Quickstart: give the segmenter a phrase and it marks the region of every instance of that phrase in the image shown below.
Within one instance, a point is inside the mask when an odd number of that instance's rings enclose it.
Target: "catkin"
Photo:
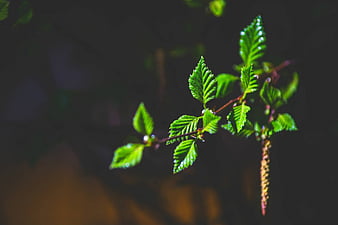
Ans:
[[[268,189],[269,191],[269,165],[270,161],[269,154],[269,150],[271,147],[271,142],[268,140],[264,140],[262,144],[262,157],[260,170],[261,184],[261,209],[263,217],[266,213],[266,210],[268,202],[269,194]]]

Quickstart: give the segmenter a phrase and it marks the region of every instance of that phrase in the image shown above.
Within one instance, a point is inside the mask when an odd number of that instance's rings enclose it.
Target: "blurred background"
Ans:
[[[337,72],[337,9],[335,1],[247,0],[227,0],[222,17],[213,14],[209,7],[209,1],[198,0],[136,1],[83,1],[1,0],[0,5],[9,3],[7,16],[0,12],[0,75],[0,225],[111,225],[115,224],[172,225],[266,225],[314,225],[337,224],[338,179],[335,153],[338,130],[336,82]],[[263,218],[260,213],[260,188],[259,183],[260,145],[255,140],[233,137],[225,131],[209,137],[200,147],[199,156],[193,167],[172,176],[172,152],[175,146],[163,146],[158,150],[145,151],[141,165],[126,170],[108,170],[115,149],[133,139],[137,135],[132,127],[132,118],[139,103],[143,101],[155,121],[155,135],[166,138],[169,123],[183,114],[198,115],[201,109],[199,103],[191,97],[186,80],[202,54],[213,73],[236,73],[232,67],[241,61],[238,52],[239,32],[258,15],[262,15],[268,46],[264,59],[277,65],[285,60],[295,60],[295,64],[285,69],[286,72],[298,72],[300,76],[299,89],[283,110],[295,118],[299,131],[279,134],[274,138],[271,153],[271,176],[270,197],[267,215]]]

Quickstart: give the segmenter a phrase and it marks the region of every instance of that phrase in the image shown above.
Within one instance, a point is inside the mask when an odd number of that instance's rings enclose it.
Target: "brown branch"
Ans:
[[[295,60],[286,60],[280,64],[276,67],[275,66],[274,71],[278,72],[279,71],[288,66],[295,63]]]
[[[241,95],[236,98],[232,99],[218,109],[213,113],[217,114],[218,113],[227,107],[231,104],[235,102],[240,100],[241,99],[243,95]]]
[[[193,131],[185,134],[169,137],[163,138],[157,141],[158,144],[160,144],[168,141],[171,140],[179,138],[188,136],[198,133],[199,129],[195,130],[197,131]]]
[[[272,83],[275,84],[276,84],[279,79],[279,75],[278,72],[288,66],[295,63],[295,60],[286,60],[284,61],[277,66],[273,68],[271,72],[267,73],[264,73],[259,76],[260,79],[262,79],[262,78],[270,76],[272,80]]]

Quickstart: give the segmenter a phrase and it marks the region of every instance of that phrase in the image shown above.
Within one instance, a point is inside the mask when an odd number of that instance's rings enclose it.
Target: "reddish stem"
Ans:
[[[158,143],[163,143],[173,139],[184,137],[192,135],[198,133],[198,130],[194,131],[193,131],[185,134],[174,136],[161,139],[156,142]]]
[[[241,99],[243,95],[239,95],[241,96],[236,97],[238,98],[232,99],[218,109],[213,113],[217,114],[218,113],[227,107],[231,104],[235,102],[240,100]]]

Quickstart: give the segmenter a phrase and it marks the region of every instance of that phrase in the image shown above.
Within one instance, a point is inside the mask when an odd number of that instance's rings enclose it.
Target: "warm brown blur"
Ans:
[[[125,224],[126,220],[133,224],[141,224],[154,225],[167,224],[156,217],[156,213],[149,210],[136,201],[129,197],[115,194],[101,183],[97,178],[83,173],[78,160],[70,147],[65,144],[60,144],[48,154],[41,158],[35,166],[27,164],[12,164],[8,167],[1,170],[0,176],[1,184],[2,214],[7,225],[81,225],[108,224]],[[183,224],[194,224],[197,217],[192,193],[198,193],[205,205],[207,220],[210,224],[218,224],[220,213],[220,204],[215,191],[210,188],[202,188],[194,189],[192,185],[176,185],[177,178],[173,175],[172,179],[162,181],[158,191],[163,199],[163,208],[168,215]],[[128,219],[120,219],[121,215],[127,215]],[[123,207],[117,207],[122,202]]]

